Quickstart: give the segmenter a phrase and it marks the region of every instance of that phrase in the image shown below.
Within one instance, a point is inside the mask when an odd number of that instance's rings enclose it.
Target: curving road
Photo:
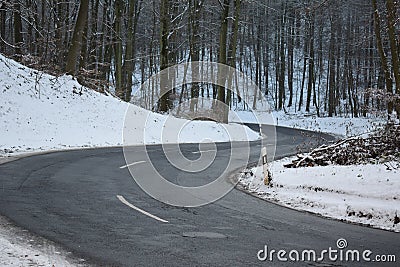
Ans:
[[[0,166],[0,213],[26,229],[56,242],[73,251],[76,256],[82,257],[92,264],[104,266],[284,266],[296,264],[292,262],[280,262],[275,258],[273,262],[259,262],[256,253],[267,245],[271,249],[299,250],[312,249],[319,251],[330,247],[335,248],[338,238],[346,238],[349,248],[362,250],[369,249],[375,254],[396,254],[399,262],[400,235],[394,233],[348,224],[285,208],[266,202],[235,189],[217,202],[198,208],[182,208],[166,205],[151,198],[136,185],[127,168],[119,168],[125,164],[121,148],[98,149],[58,152],[23,158]],[[218,144],[218,151],[213,167],[197,175],[188,176],[167,164],[160,145],[147,146],[150,156],[159,171],[169,174],[168,178],[175,183],[189,186],[203,184],[215,179],[215,173],[220,172],[231,144]],[[306,149],[318,143],[333,139],[327,135],[277,127],[277,158],[294,153],[299,148]],[[301,266],[369,266],[365,262],[333,262],[326,260],[320,263],[306,262],[296,263]],[[180,145],[182,153],[188,157],[196,158],[197,144]],[[137,161],[145,160],[144,154],[146,146],[131,147]],[[253,142],[251,154],[253,162],[259,158],[260,142]],[[141,169],[149,168],[149,162],[140,164]],[[264,133],[272,130],[264,125]],[[374,261],[370,266],[380,266]],[[396,266],[388,263],[381,266]]]

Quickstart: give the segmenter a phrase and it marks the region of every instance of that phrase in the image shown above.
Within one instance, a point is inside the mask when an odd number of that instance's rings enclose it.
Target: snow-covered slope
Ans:
[[[221,125],[213,122],[187,121],[156,114],[121,101],[111,96],[104,95],[83,87],[69,76],[54,77],[35,70],[30,69],[12,60],[0,55],[0,151],[7,152],[54,149],[80,147],[114,146],[123,144],[123,137],[124,120],[128,107],[136,126],[128,133],[138,138],[129,138],[130,144],[149,144],[175,142],[200,142],[206,139],[214,141],[240,141],[245,139],[254,140],[258,138],[258,134],[245,127],[237,125]],[[165,121],[168,121],[168,127],[182,127],[178,137],[170,138],[162,137]],[[247,133],[236,136],[236,132]]]
[[[290,163],[293,158],[287,158],[273,162],[270,168],[273,179],[273,187],[267,186],[263,183],[262,167],[252,168],[252,175],[242,175],[240,182],[247,190],[256,194],[260,197],[298,210],[302,210],[341,220],[368,225],[379,228],[400,232],[400,223],[395,222],[400,213],[400,203],[399,194],[400,190],[399,167],[397,162],[390,162],[383,164],[374,164],[343,166],[333,165],[325,166],[294,168],[284,168],[283,165]]]

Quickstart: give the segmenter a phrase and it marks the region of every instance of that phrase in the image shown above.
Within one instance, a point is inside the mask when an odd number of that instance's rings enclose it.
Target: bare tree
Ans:
[[[84,30],[88,15],[89,4],[89,0],[82,0],[80,4],[78,15],[72,39],[72,43],[69,49],[65,68],[67,73],[71,75],[75,75],[77,71],[77,62],[80,55]]]

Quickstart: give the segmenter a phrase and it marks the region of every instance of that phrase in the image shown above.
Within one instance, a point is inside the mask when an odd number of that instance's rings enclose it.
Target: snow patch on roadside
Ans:
[[[357,165],[349,166],[323,166],[299,168],[284,168],[283,165],[289,163],[294,158],[287,158],[274,162],[270,167],[273,178],[273,187],[265,186],[263,182],[262,167],[251,168],[252,175],[246,175],[242,174],[239,182],[246,189],[264,199],[275,202],[294,209],[306,211],[341,220],[368,225],[378,228],[400,232],[400,223],[395,223],[395,217],[400,215],[400,170],[395,168],[397,163]]]
[[[43,240],[40,238],[33,236],[26,231],[14,227],[4,218],[0,217],[0,266],[63,266],[67,267],[71,266],[87,266],[86,264],[80,263],[76,259],[69,258],[68,253],[58,248],[49,241]]]

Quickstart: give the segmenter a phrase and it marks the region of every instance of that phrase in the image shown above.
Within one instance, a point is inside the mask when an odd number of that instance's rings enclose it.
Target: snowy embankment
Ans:
[[[212,122],[188,121],[153,113],[141,108],[123,102],[112,96],[107,96],[83,87],[69,76],[54,77],[26,67],[0,55],[0,126],[1,132],[0,153],[21,152],[42,150],[84,147],[118,146],[123,144],[123,132],[125,116],[128,106],[137,127],[128,132],[137,138],[130,138],[130,145],[152,144],[174,142],[201,142],[207,139],[215,142],[230,141],[254,140],[259,138],[258,134],[245,127],[238,125],[223,125]],[[169,140],[162,137],[162,130],[167,119],[169,127],[182,127],[179,136]],[[247,136],[234,134],[238,132],[245,132]]]
[[[384,164],[374,164],[343,166],[338,165],[294,168],[286,168],[282,166],[289,163],[295,158],[286,158],[272,163],[270,169],[273,178],[272,187],[264,185],[263,179],[262,168],[258,167],[252,168],[251,173],[241,174],[240,183],[247,190],[262,198],[294,209],[307,211],[328,217],[346,221],[368,225],[378,228],[400,232],[400,225],[398,216],[400,216],[400,176],[399,163],[391,162]]]
[[[235,112],[236,118],[232,115],[230,118],[232,122],[239,122],[271,124],[281,126],[293,128],[302,129],[319,132],[330,133],[336,135],[349,137],[367,134],[384,124],[386,121],[379,116],[371,116],[367,118],[336,117],[319,117],[305,113],[304,114],[298,113],[294,114],[286,113],[282,111],[276,112],[277,111],[272,112],[273,121],[268,113],[255,110],[257,111],[239,111]]]
[[[59,247],[52,242],[31,234],[27,231],[14,226],[7,220],[1,217],[0,218],[0,266],[62,266],[66,267],[73,266],[87,266],[83,259],[76,259],[71,257],[71,253]]]

